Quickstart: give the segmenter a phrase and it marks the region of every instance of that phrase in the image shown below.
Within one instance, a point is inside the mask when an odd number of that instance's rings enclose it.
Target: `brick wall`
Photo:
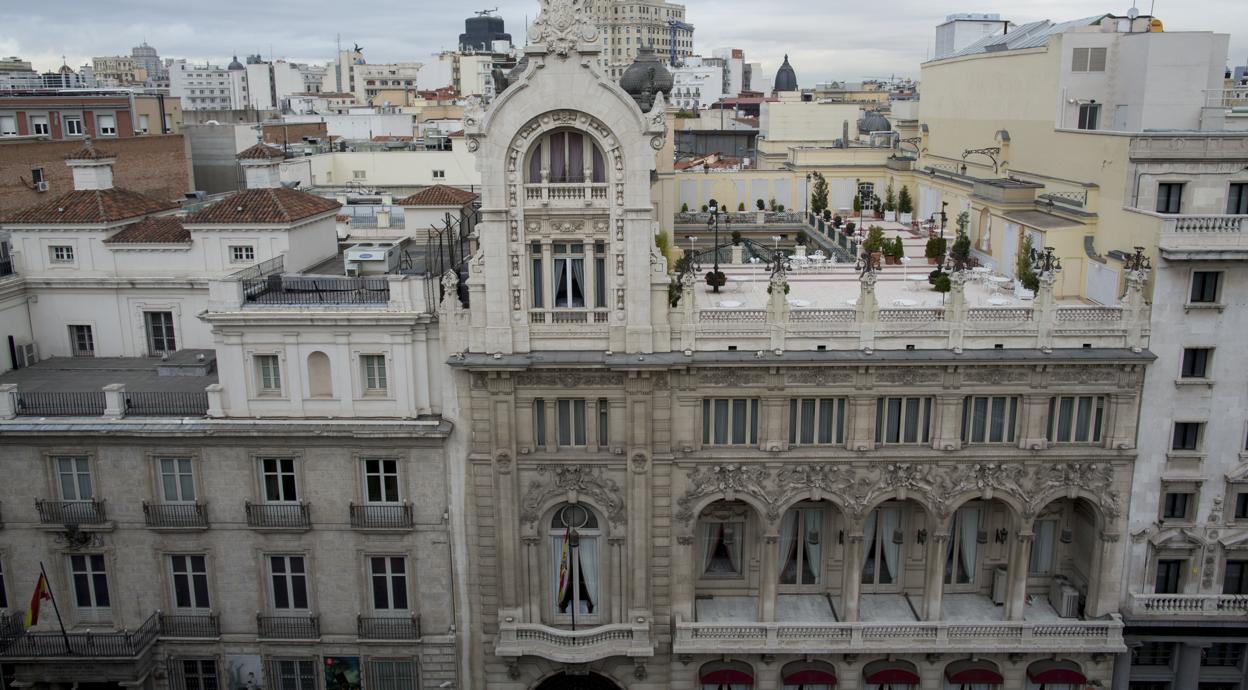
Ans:
[[[304,137],[316,137],[324,140],[328,139],[327,124],[322,122],[315,123],[303,123],[263,125],[263,135],[265,143],[281,147],[285,142],[300,143]]]
[[[145,194],[161,200],[180,200],[191,187],[189,156],[182,135],[171,135],[102,140],[98,147],[119,156],[114,171],[114,185]],[[72,174],[64,162],[64,156],[82,146],[80,141],[59,142],[19,142],[0,144],[0,216],[40,203],[73,189]],[[40,193],[30,189],[32,168],[42,168],[51,191]]]

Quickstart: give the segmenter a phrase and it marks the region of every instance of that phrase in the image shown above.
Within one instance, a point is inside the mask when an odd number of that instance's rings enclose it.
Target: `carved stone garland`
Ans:
[[[602,508],[611,524],[623,524],[626,520],[624,499],[619,485],[607,475],[604,468],[582,465],[544,465],[536,468],[540,477],[531,481],[523,499],[521,519],[533,525],[539,519],[542,506],[550,497],[562,494],[571,494],[574,500],[583,495],[591,498]]]

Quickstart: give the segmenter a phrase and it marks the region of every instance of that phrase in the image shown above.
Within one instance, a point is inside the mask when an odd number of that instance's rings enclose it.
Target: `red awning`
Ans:
[[[865,679],[867,683],[876,684],[919,684],[920,680],[919,676],[909,671],[898,668],[887,668],[871,674]]]
[[[1067,684],[1083,684],[1087,682],[1086,677],[1078,671],[1062,668],[1052,668],[1044,670],[1029,670],[1028,675],[1030,680],[1034,683],[1040,684],[1044,683]]]
[[[946,674],[947,680],[952,683],[967,684],[1003,684],[1003,678],[1000,674],[990,669],[984,668],[965,668],[961,670],[956,670],[952,668],[946,668]]]
[[[753,680],[752,676],[744,672],[730,669],[724,669],[708,672],[702,676],[701,681],[704,684],[752,684]]]
[[[836,676],[829,672],[818,670],[802,670],[784,676],[783,680],[784,684],[789,685],[819,684],[826,685],[837,685],[837,680]]]

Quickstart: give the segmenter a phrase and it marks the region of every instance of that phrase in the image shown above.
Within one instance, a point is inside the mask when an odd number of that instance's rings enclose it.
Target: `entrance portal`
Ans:
[[[584,675],[572,675],[564,673],[550,677],[538,685],[534,690],[621,690],[618,685],[605,677],[592,673]]]

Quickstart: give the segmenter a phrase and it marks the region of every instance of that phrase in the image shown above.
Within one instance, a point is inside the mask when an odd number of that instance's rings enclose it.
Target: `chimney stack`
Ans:
[[[237,158],[244,171],[245,179],[245,185],[247,189],[271,189],[281,187],[280,166],[285,157],[282,150],[262,143],[258,143],[239,154]]]
[[[67,166],[71,168],[74,184],[74,189],[78,191],[99,190],[105,190],[113,188],[113,166],[117,159],[116,155],[95,148],[91,139],[86,137],[83,148],[69,154],[65,158]]]

